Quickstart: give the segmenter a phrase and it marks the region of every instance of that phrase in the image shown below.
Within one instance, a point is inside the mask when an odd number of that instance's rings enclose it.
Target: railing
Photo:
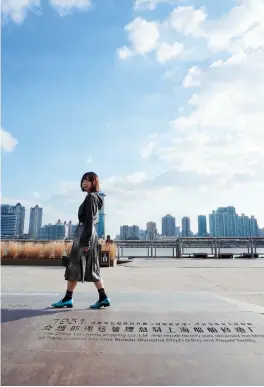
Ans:
[[[198,238],[193,237],[189,238],[177,238],[169,240],[142,241],[136,240],[114,241],[117,246],[117,257],[120,258],[126,257],[141,258],[173,258],[196,257],[207,258],[205,257],[222,258],[242,257],[251,258],[264,257],[264,237],[254,238],[243,237],[225,238],[212,238],[206,237]]]

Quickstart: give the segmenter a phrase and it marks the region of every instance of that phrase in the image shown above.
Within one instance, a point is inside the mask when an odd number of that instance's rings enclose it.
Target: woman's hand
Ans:
[[[84,245],[83,248],[84,252],[86,252],[86,254],[89,250],[89,245]]]

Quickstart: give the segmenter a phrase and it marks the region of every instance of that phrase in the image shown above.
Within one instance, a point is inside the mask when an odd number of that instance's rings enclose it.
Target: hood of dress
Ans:
[[[94,193],[94,198],[96,199],[98,208],[100,210],[103,206],[103,200],[101,196],[100,197],[99,193]]]

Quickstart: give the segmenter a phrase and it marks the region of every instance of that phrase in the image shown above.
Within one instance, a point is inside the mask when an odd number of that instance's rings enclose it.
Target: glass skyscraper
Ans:
[[[19,203],[18,202],[15,206],[7,205],[1,205],[1,235],[5,236],[16,237],[22,237],[24,233],[25,213],[25,207],[24,207]]]
[[[135,225],[132,226],[124,225],[120,227],[120,239],[123,240],[140,240],[140,231],[139,226]]]
[[[174,217],[169,214],[168,214],[162,218],[162,234],[163,236],[172,237],[176,236],[176,221]]]
[[[155,240],[157,235],[157,227],[155,222],[148,222],[147,225],[146,236],[146,240]]]
[[[99,238],[104,238],[105,236],[105,197],[106,195],[104,193],[100,192],[99,194],[100,196],[103,200],[103,206],[100,210],[98,214],[98,217],[97,222],[95,226],[97,234]]]
[[[198,236],[202,237],[206,237],[207,235],[207,220],[205,215],[199,215],[198,218]]]
[[[214,211],[209,216],[210,235],[213,237],[236,237],[234,236],[243,237],[257,237],[259,234],[259,229],[257,221],[254,216],[249,217],[244,214],[240,216],[236,213],[235,207],[221,207]]]
[[[65,223],[63,224],[60,220],[56,223],[58,224],[49,224],[44,226],[40,228],[39,233],[39,239],[42,240],[61,240],[65,239],[66,235],[66,232]]]
[[[191,236],[190,223],[190,218],[188,217],[183,217],[182,220],[182,237],[189,237]]]
[[[37,205],[34,207],[30,208],[30,212],[29,231],[29,237],[32,239],[36,239],[39,237],[40,229],[42,225],[42,223],[43,209]]]

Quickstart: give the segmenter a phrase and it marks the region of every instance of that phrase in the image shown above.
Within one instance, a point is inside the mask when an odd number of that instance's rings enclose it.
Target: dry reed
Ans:
[[[27,247],[27,256],[31,258],[39,258],[41,253],[42,247],[43,246],[39,243],[30,242],[26,243]]]
[[[31,258],[37,258],[35,259],[43,258],[47,259],[54,258],[59,259],[63,254],[69,255],[72,246],[72,242],[54,241],[45,243],[37,242],[5,241],[7,242],[1,242],[1,258],[7,258],[12,259],[16,258],[20,259]],[[104,244],[102,247],[102,251],[109,251],[110,259],[114,259],[116,255],[116,249],[115,245],[108,246]]]
[[[18,247],[18,252],[16,258],[20,259],[24,259],[28,257],[29,252],[30,248],[29,243],[23,243],[15,242],[13,243],[17,243]]]
[[[18,243],[16,242],[8,242],[7,247],[7,252],[6,257],[9,258],[13,259],[14,258],[18,255],[19,247]]]
[[[41,254],[42,257],[46,259],[50,259],[52,257],[53,251],[53,245],[50,243],[45,243],[43,246]]]
[[[7,247],[8,243],[6,242],[2,242],[0,243],[1,247],[1,259],[7,255]]]
[[[54,258],[61,258],[61,257],[65,250],[65,243],[61,242],[54,242],[53,247],[54,254]]]

